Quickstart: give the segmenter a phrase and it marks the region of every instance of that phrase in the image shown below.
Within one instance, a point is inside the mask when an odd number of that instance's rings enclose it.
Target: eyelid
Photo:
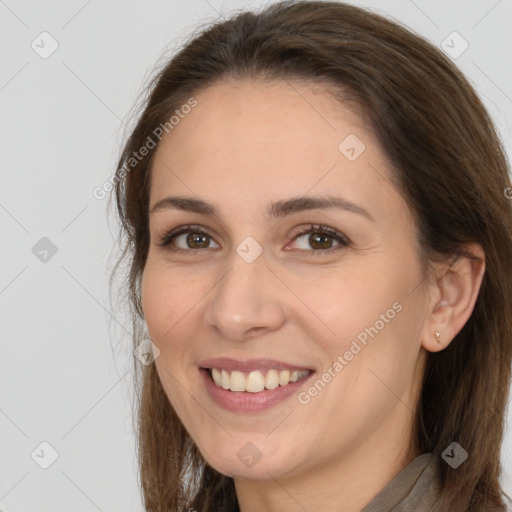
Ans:
[[[325,255],[338,251],[341,248],[350,246],[352,243],[350,239],[335,229],[322,224],[314,224],[310,223],[293,230],[288,236],[292,237],[291,241],[287,243],[286,247],[299,237],[307,234],[320,233],[326,234],[337,241],[338,245],[334,247],[326,249],[308,249],[310,250],[301,249],[297,251],[301,253]],[[217,243],[207,229],[199,225],[193,224],[190,224],[177,227],[169,231],[164,233],[156,244],[161,247],[167,248],[177,236],[193,232],[205,235],[213,241]],[[198,253],[210,248],[194,249],[184,249],[177,247],[167,250],[177,253]]]
[[[191,232],[198,233],[205,235],[209,237],[213,240],[213,237],[207,229],[199,225],[193,224],[188,224],[179,226],[169,231],[164,232],[157,243],[158,246],[166,248],[166,246],[170,245],[171,241],[179,235],[186,234]],[[198,252],[191,249],[186,250],[177,248],[171,250],[179,253],[179,251],[186,252]]]
[[[291,235],[292,237],[292,241],[298,237],[306,234],[319,233],[327,234],[337,240],[340,244],[348,246],[352,243],[349,238],[342,233],[335,229],[325,225],[321,224],[314,224],[310,223],[305,226],[300,227],[297,232],[292,231]],[[313,252],[325,252],[331,249],[325,249],[324,251],[320,250],[317,250]]]

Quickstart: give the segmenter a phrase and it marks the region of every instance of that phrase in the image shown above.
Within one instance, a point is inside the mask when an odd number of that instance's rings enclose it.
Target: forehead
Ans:
[[[302,195],[314,187],[316,192],[342,188],[357,195],[381,181],[389,178],[389,165],[376,139],[353,108],[349,108],[334,99],[327,89],[321,85],[287,81],[273,82],[242,80],[215,84],[194,95],[198,103],[162,140],[157,149],[152,170],[152,202],[163,197],[168,189],[189,195],[191,190],[227,198],[242,195],[246,201],[255,196],[267,198],[269,193],[278,194],[285,186],[290,195]]]
[[[279,145],[291,140],[309,141],[317,147],[324,140],[324,147],[331,142],[336,142],[346,129],[356,130],[362,137],[369,137],[366,131],[353,103],[341,103],[335,99],[331,93],[332,88],[325,85],[304,82],[278,81],[269,82],[258,80],[243,79],[217,83],[204,89],[195,95],[198,104],[188,115],[184,116],[172,131],[174,141],[176,145],[189,147],[192,143],[200,143],[206,150],[211,143],[250,142],[251,137],[255,145],[262,142],[268,145]],[[232,144],[231,152],[238,147]],[[335,143],[334,150],[338,149]]]

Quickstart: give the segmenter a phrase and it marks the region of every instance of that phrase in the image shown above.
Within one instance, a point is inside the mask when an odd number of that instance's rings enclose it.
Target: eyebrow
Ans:
[[[373,222],[376,222],[373,216],[363,207],[343,198],[330,196],[322,197],[304,196],[278,201],[269,205],[267,209],[267,214],[271,219],[284,217],[288,215],[308,210],[334,208],[339,209],[358,214]],[[211,216],[219,216],[216,209],[212,204],[197,198],[189,197],[170,196],[156,202],[150,209],[150,214],[169,209],[176,209]]]

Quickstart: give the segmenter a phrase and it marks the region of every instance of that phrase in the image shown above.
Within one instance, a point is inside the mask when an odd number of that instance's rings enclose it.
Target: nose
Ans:
[[[282,300],[283,292],[282,285],[273,272],[267,266],[268,262],[262,253],[253,263],[247,263],[236,252],[230,260],[230,264],[224,275],[208,296],[209,300],[206,306],[204,317],[207,327],[216,331],[218,336],[231,341],[244,341],[256,336],[279,329],[285,321],[285,312]]]

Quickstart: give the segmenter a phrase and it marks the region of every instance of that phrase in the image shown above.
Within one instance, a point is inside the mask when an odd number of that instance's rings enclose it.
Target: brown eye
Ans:
[[[192,249],[199,248],[204,248],[208,247],[209,239],[208,235],[200,233],[191,233],[186,236],[186,243],[188,247]]]
[[[312,233],[309,238],[309,242],[312,247],[316,249],[328,249],[332,247],[333,239],[332,235],[328,235],[321,233]]]
[[[200,227],[198,226],[182,226],[181,228],[177,228],[166,234],[158,244],[160,246],[168,248],[168,250],[175,252],[193,252],[197,249],[208,249],[211,242],[215,243],[209,234]],[[219,248],[217,244],[215,248]]]
[[[294,240],[299,249],[320,254],[325,253],[331,253],[350,245],[350,241],[343,235],[332,228],[321,225],[310,225],[295,236]]]

